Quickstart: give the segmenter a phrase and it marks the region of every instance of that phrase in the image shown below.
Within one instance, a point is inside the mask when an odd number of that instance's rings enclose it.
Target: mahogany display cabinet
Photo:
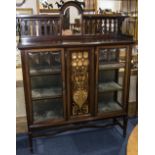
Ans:
[[[80,5],[75,2],[67,2],[62,7],[59,15],[47,15],[17,16],[17,27],[20,38],[18,46],[21,52],[24,86],[26,106],[28,126],[28,130],[30,146],[32,151],[32,138],[36,137],[56,134],[64,131],[78,129],[82,127],[103,127],[109,125],[119,125],[123,130],[124,137],[126,135],[129,89],[129,85],[131,61],[131,53],[134,42],[133,37],[122,34],[121,28],[124,20],[129,17],[118,14],[110,15],[84,14]],[[77,16],[74,20],[69,16],[71,7],[76,8],[77,10]],[[105,119],[112,119],[112,122],[105,125],[98,123],[94,123],[98,120],[103,120]]]

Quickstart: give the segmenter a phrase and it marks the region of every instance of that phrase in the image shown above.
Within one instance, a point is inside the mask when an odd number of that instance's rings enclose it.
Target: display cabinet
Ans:
[[[126,135],[129,89],[130,76],[132,46],[133,46],[135,42],[132,36],[126,35],[122,33],[121,29],[123,22],[127,17],[119,14],[111,15],[92,15],[84,14],[80,5],[76,2],[67,2],[62,6],[60,15],[44,15],[22,16],[17,17],[18,28],[20,37],[20,41],[18,47],[21,51],[23,76],[28,124],[28,130],[30,146],[32,150],[32,137],[44,136],[58,133],[69,130],[78,129],[82,127],[103,127],[111,125],[119,125],[123,130],[123,135]],[[80,33],[75,33],[71,26],[73,23],[68,20],[68,24],[64,23],[64,18],[67,19],[65,14],[68,7],[75,7],[79,15],[78,18],[80,22],[78,26]],[[97,120],[104,120],[107,119],[113,120],[103,125],[102,123],[96,123]],[[77,21],[76,17],[73,21]]]

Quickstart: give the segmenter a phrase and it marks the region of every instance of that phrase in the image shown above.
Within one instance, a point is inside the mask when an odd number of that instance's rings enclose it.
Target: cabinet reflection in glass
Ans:
[[[126,48],[108,48],[110,49],[106,48],[108,49],[100,49],[99,54],[99,63],[102,64],[115,63],[124,62],[123,60],[125,59],[126,55]]]
[[[44,97],[48,97],[61,96],[62,94],[62,81],[61,76],[57,75],[52,75],[54,76],[48,75],[50,76],[44,75],[46,76],[42,76],[32,77],[31,80],[32,97],[33,98]]]
[[[29,63],[30,70],[30,74],[34,74],[45,73],[60,72],[61,68],[61,52],[59,51],[57,52],[32,52],[28,53]]]
[[[45,121],[45,120],[54,119],[59,119],[63,118],[63,104],[62,99],[49,99],[45,100],[33,101],[33,118],[34,122]]]
[[[105,92],[104,94],[100,94],[99,96],[98,107],[98,111],[101,112],[107,112],[121,110],[123,109],[122,105],[123,104],[119,102],[119,97],[117,93],[118,92]]]

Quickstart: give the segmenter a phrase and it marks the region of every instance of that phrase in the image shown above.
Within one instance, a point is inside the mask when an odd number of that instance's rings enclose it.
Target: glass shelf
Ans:
[[[38,122],[52,119],[63,119],[64,112],[63,111],[64,107],[63,109],[63,104],[62,99],[47,99],[43,100],[33,101],[33,118],[34,122]]]
[[[122,108],[118,103],[114,101],[111,101],[107,103],[103,102],[99,102],[98,107],[99,112],[104,112],[117,111],[122,110]]]
[[[49,98],[53,98],[62,97],[62,88],[43,88],[39,89],[32,89],[32,99],[36,99]]]
[[[30,69],[30,76],[34,76],[47,75],[57,74],[61,74],[61,68],[59,67],[55,68],[57,67],[53,68],[54,69],[43,67],[45,68],[34,68]]]
[[[63,91],[62,80],[61,75],[56,75],[58,74],[52,75],[46,74],[43,76],[32,76],[31,79],[31,88],[32,100],[36,100],[48,98],[59,98],[63,96]]]
[[[99,70],[105,70],[112,69],[116,69],[125,67],[125,64],[123,63],[114,63],[110,64],[100,64],[99,66]]]
[[[122,90],[122,87],[118,84],[116,82],[112,81],[113,82],[100,83],[98,89],[99,87],[99,92],[103,92],[112,91],[117,91]]]

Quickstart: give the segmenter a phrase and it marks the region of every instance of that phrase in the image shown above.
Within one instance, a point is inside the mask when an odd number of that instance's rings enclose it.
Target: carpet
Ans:
[[[33,139],[33,145],[34,151],[33,155],[125,155],[126,146],[128,138],[129,135],[136,124],[137,124],[138,120],[137,118],[131,118],[133,119],[129,119],[128,124],[127,134],[126,138],[123,138],[122,134],[122,130],[120,130],[117,126],[99,129],[83,129],[76,131],[72,132],[68,132],[61,134],[55,136],[51,138],[45,137],[47,138],[37,138]],[[29,150],[28,143],[28,138],[27,134],[17,134],[16,143],[16,155],[32,155]]]

